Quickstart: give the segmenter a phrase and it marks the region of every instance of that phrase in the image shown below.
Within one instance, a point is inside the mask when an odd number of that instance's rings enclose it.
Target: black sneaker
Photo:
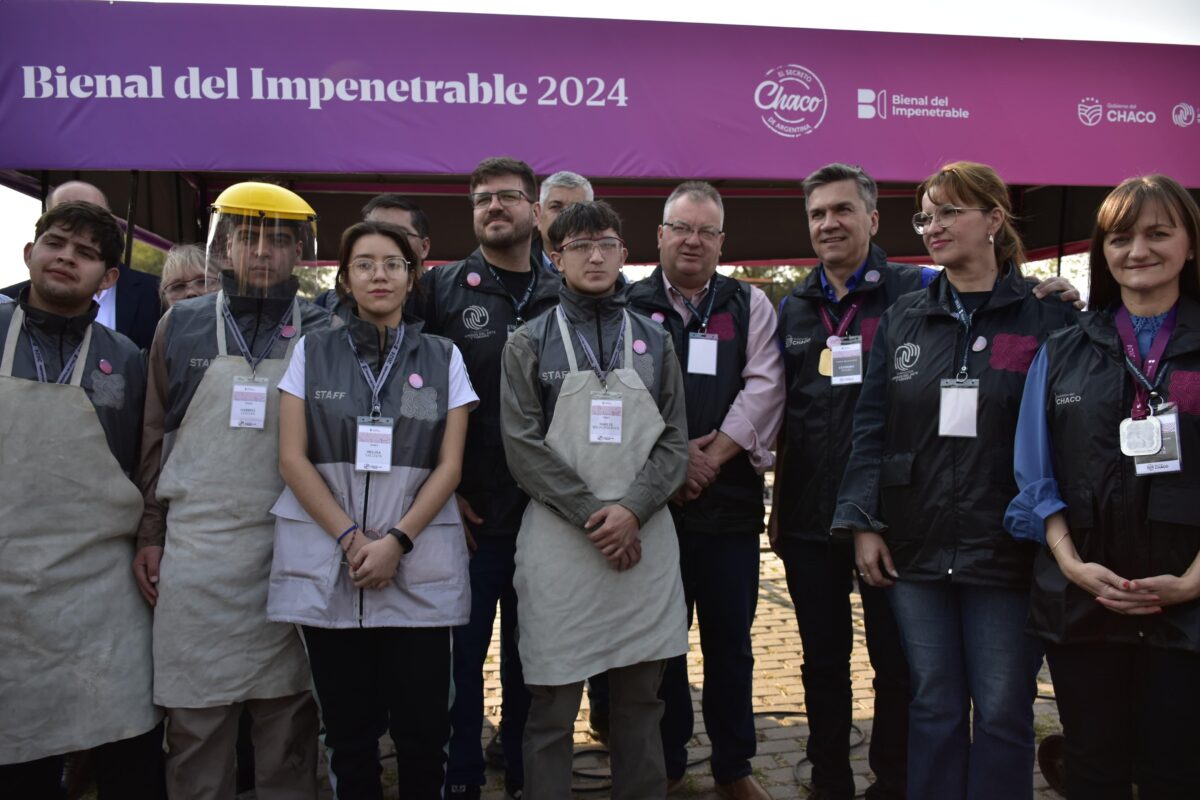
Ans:
[[[506,774],[505,783],[505,789],[508,800],[522,800],[523,796],[523,785],[516,784],[515,781],[511,781]]]
[[[450,800],[480,800],[481,794],[481,787],[473,785],[449,785],[446,797]]]

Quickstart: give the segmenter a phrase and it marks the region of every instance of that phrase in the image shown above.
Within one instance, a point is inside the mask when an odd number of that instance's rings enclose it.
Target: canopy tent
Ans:
[[[921,256],[921,244],[910,228],[913,185],[946,161],[962,158],[991,163],[1010,183],[1030,248],[1050,253],[1087,237],[1093,212],[1106,188],[1133,174],[1162,171],[1190,186],[1200,186],[1200,129],[1193,79],[1200,71],[1199,47],[760,28],[756,27],[307,8],[16,1],[0,5],[8,45],[0,55],[0,156],[1,180],[35,195],[69,177],[82,177],[103,187],[120,210],[136,192],[135,222],[170,242],[198,239],[206,205],[226,184],[268,174],[304,194],[322,216],[322,258],[332,258],[336,235],[371,194],[390,189],[416,194],[435,225],[433,258],[459,258],[473,246],[464,177],[484,155],[510,154],[527,160],[540,175],[569,168],[590,177],[627,220],[632,260],[654,260],[654,230],[666,194],[681,178],[709,178],[727,196],[727,262],[773,261],[811,258],[798,181],[813,169],[834,159],[862,164],[882,184],[880,243],[896,256]]]

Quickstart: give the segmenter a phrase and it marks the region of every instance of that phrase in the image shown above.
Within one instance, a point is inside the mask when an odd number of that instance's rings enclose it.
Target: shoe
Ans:
[[[674,793],[681,789],[686,784],[686,777],[681,777],[673,779],[668,778],[666,782],[666,794],[669,795]]]
[[[487,765],[498,769],[505,769],[504,750],[503,743],[498,730],[485,747],[484,751],[485,761]]]
[[[446,794],[447,800],[480,800],[481,794],[481,787],[473,785],[450,785]]]
[[[589,713],[589,726],[592,737],[597,741],[606,746],[609,742],[610,724],[608,708],[593,708]]]
[[[725,800],[773,800],[770,796],[751,774],[729,783],[723,784],[717,783],[715,787],[718,795]]]
[[[508,800],[522,800],[523,796],[523,785],[510,780],[506,774],[505,781],[505,790]]]

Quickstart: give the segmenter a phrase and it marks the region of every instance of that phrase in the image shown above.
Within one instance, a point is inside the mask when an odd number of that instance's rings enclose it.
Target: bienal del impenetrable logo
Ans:
[[[489,324],[489,313],[485,307],[477,305],[473,305],[466,308],[463,312],[462,318],[464,326],[471,330],[478,331],[483,329]]]
[[[798,138],[812,133],[819,127],[825,118],[827,103],[826,90],[818,76],[806,67],[796,64],[783,64],[767,71],[764,78],[757,86],[754,93],[754,104],[764,113],[761,118],[765,126],[778,135],[788,138]]]
[[[1085,125],[1090,127],[1099,124],[1102,118],[1103,109],[1102,105],[1098,99],[1093,97],[1085,97],[1078,102],[1077,109],[1078,119]]]

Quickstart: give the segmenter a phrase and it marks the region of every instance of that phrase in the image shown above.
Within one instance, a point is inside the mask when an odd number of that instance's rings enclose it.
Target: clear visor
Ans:
[[[212,209],[206,253],[207,276],[225,275],[227,291],[243,296],[260,296],[271,294],[275,287],[286,285],[298,265],[315,259],[317,243],[314,220],[287,219],[271,216],[248,216],[242,213],[235,214]]]

